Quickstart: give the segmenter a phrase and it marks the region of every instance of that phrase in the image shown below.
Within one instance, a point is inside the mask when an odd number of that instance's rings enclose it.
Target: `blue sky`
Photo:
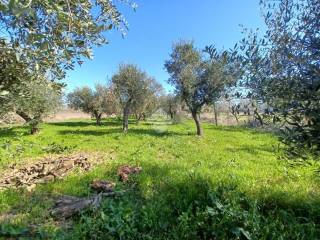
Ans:
[[[83,65],[70,72],[65,80],[68,92],[76,87],[87,85],[92,87],[96,83],[105,83],[117,70],[119,63],[132,63],[136,64],[150,75],[156,78],[168,91],[172,88],[166,83],[168,76],[164,68],[164,61],[168,58],[171,51],[172,43],[181,39],[194,41],[197,47],[203,48],[207,45],[213,44],[220,49],[227,49],[234,46],[235,43],[243,38],[240,25],[241,24],[249,28],[264,28],[264,25],[259,6],[259,0],[136,0],[138,7],[136,12],[129,8],[121,7],[122,11],[126,18],[129,24],[129,31],[124,39],[118,31],[107,32],[106,35],[110,43],[102,47],[98,47],[94,49],[94,60],[86,60]]]

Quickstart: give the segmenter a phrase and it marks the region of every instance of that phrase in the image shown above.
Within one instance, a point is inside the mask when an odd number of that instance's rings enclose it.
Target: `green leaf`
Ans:
[[[13,10],[13,9],[15,5],[15,0],[10,0],[8,6],[9,6],[9,10]]]
[[[232,229],[232,233],[236,235],[237,237],[244,236],[247,240],[251,240],[251,237],[249,232],[240,227],[237,227]]]
[[[4,96],[9,94],[9,91],[0,91],[0,96]]]
[[[0,3],[0,11],[6,11],[7,10],[7,6],[3,4]]]

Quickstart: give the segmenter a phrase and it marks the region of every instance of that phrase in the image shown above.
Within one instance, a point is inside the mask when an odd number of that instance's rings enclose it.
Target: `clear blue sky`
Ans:
[[[163,66],[171,51],[172,43],[181,39],[189,40],[193,40],[198,47],[202,48],[207,45],[214,44],[220,49],[227,49],[234,46],[235,43],[243,38],[241,30],[240,24],[250,28],[264,28],[264,25],[259,6],[259,0],[135,0],[139,7],[135,13],[130,7],[123,8],[123,12],[129,24],[129,31],[124,39],[119,32],[113,31],[105,34],[110,43],[102,47],[98,47],[94,49],[94,60],[86,60],[82,66],[69,73],[65,81],[68,85],[67,92],[78,86],[82,86],[86,85],[93,86],[96,82],[103,83],[115,73],[120,62],[136,64],[150,75],[155,77],[168,91],[171,88],[167,84],[168,75]]]

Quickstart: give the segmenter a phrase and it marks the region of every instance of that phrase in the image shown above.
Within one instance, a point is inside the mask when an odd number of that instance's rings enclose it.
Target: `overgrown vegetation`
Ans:
[[[316,239],[320,236],[319,227],[320,202],[319,181],[315,170],[319,167],[316,162],[309,160],[309,164],[291,166],[284,161],[278,161],[282,154],[281,146],[276,138],[270,134],[255,130],[238,127],[218,127],[208,124],[203,124],[206,134],[201,138],[194,138],[192,122],[189,121],[173,125],[167,120],[153,120],[132,126],[128,134],[122,134],[121,121],[111,119],[103,121],[101,126],[97,127],[94,121],[79,121],[42,124],[42,132],[33,136],[27,134],[27,129],[23,127],[15,127],[1,130],[1,144],[5,145],[9,139],[12,145],[19,144],[21,149],[19,165],[28,159],[45,155],[47,146],[55,146],[54,142],[63,142],[63,146],[72,146],[72,151],[113,153],[116,157],[113,161],[106,157],[103,163],[93,170],[85,173],[76,172],[62,180],[37,186],[31,194],[24,190],[7,190],[0,193],[1,204],[2,234],[13,236],[27,232],[35,238],[68,239],[97,238],[118,239],[236,239]],[[124,195],[118,198],[104,200],[99,210],[89,210],[60,225],[48,214],[53,202],[53,196],[64,194],[76,196],[88,196],[90,182],[95,179],[104,179],[117,182],[117,190],[132,189]],[[123,164],[142,166],[142,172],[124,184],[117,180],[116,169]],[[17,160],[7,154],[7,149],[1,147],[2,169],[6,169]],[[164,131],[157,131],[161,125]]]

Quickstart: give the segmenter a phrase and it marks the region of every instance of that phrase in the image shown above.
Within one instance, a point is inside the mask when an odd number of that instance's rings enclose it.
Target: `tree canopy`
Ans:
[[[135,110],[141,113],[141,112],[145,111],[147,106],[153,102],[150,96],[155,96],[160,89],[160,86],[154,79],[147,75],[147,73],[139,69],[136,65],[130,64],[121,64],[119,67],[118,72],[112,77],[111,82],[113,88],[118,98],[123,110],[123,131],[126,132],[128,131],[128,120],[129,114]]]
[[[102,114],[113,114],[117,113],[118,109],[118,103],[116,98],[112,90],[106,86],[100,84],[96,84],[94,89],[85,86],[85,87],[75,89],[75,90],[67,95],[67,100],[70,107],[77,110],[81,110],[86,113],[90,114],[96,119],[97,125],[100,125],[101,123]]]
[[[22,61],[27,63],[29,68],[34,72],[46,74],[53,79],[62,79],[65,75],[65,71],[74,68],[75,63],[82,64],[82,57],[92,58],[92,47],[95,45],[100,45],[108,43],[103,33],[114,28],[118,29],[124,33],[127,28],[127,24],[124,18],[113,1],[108,0],[82,1],[71,0],[63,1],[39,0],[11,1],[0,1],[0,25],[1,33],[0,38],[6,41],[9,47],[14,49],[17,61]],[[135,7],[134,2],[130,6]]]
[[[184,100],[190,111],[197,127],[197,135],[202,135],[202,131],[200,125],[199,116],[202,106],[213,103],[221,94],[221,93],[227,85],[234,83],[236,79],[231,63],[230,58],[227,52],[218,53],[214,47],[207,47],[204,52],[208,53],[209,57],[205,58],[201,51],[195,48],[193,42],[182,41],[173,45],[172,53],[169,60],[165,62],[165,67],[169,73],[170,77],[168,82],[175,87],[176,94],[180,96]]]
[[[320,80],[319,76],[320,72],[320,53],[319,49],[320,37],[319,33],[320,25],[320,2],[316,0],[305,0],[301,1],[289,0],[283,0],[275,2],[265,0],[261,2],[265,12],[265,20],[268,29],[265,35],[260,39],[254,32],[246,39],[242,41],[242,47],[244,59],[246,76],[246,84],[251,91],[253,97],[262,101],[273,107],[274,113],[278,115],[285,121],[284,140],[288,145],[292,147],[290,152],[293,153],[305,148],[310,149],[314,152],[320,152]]]

